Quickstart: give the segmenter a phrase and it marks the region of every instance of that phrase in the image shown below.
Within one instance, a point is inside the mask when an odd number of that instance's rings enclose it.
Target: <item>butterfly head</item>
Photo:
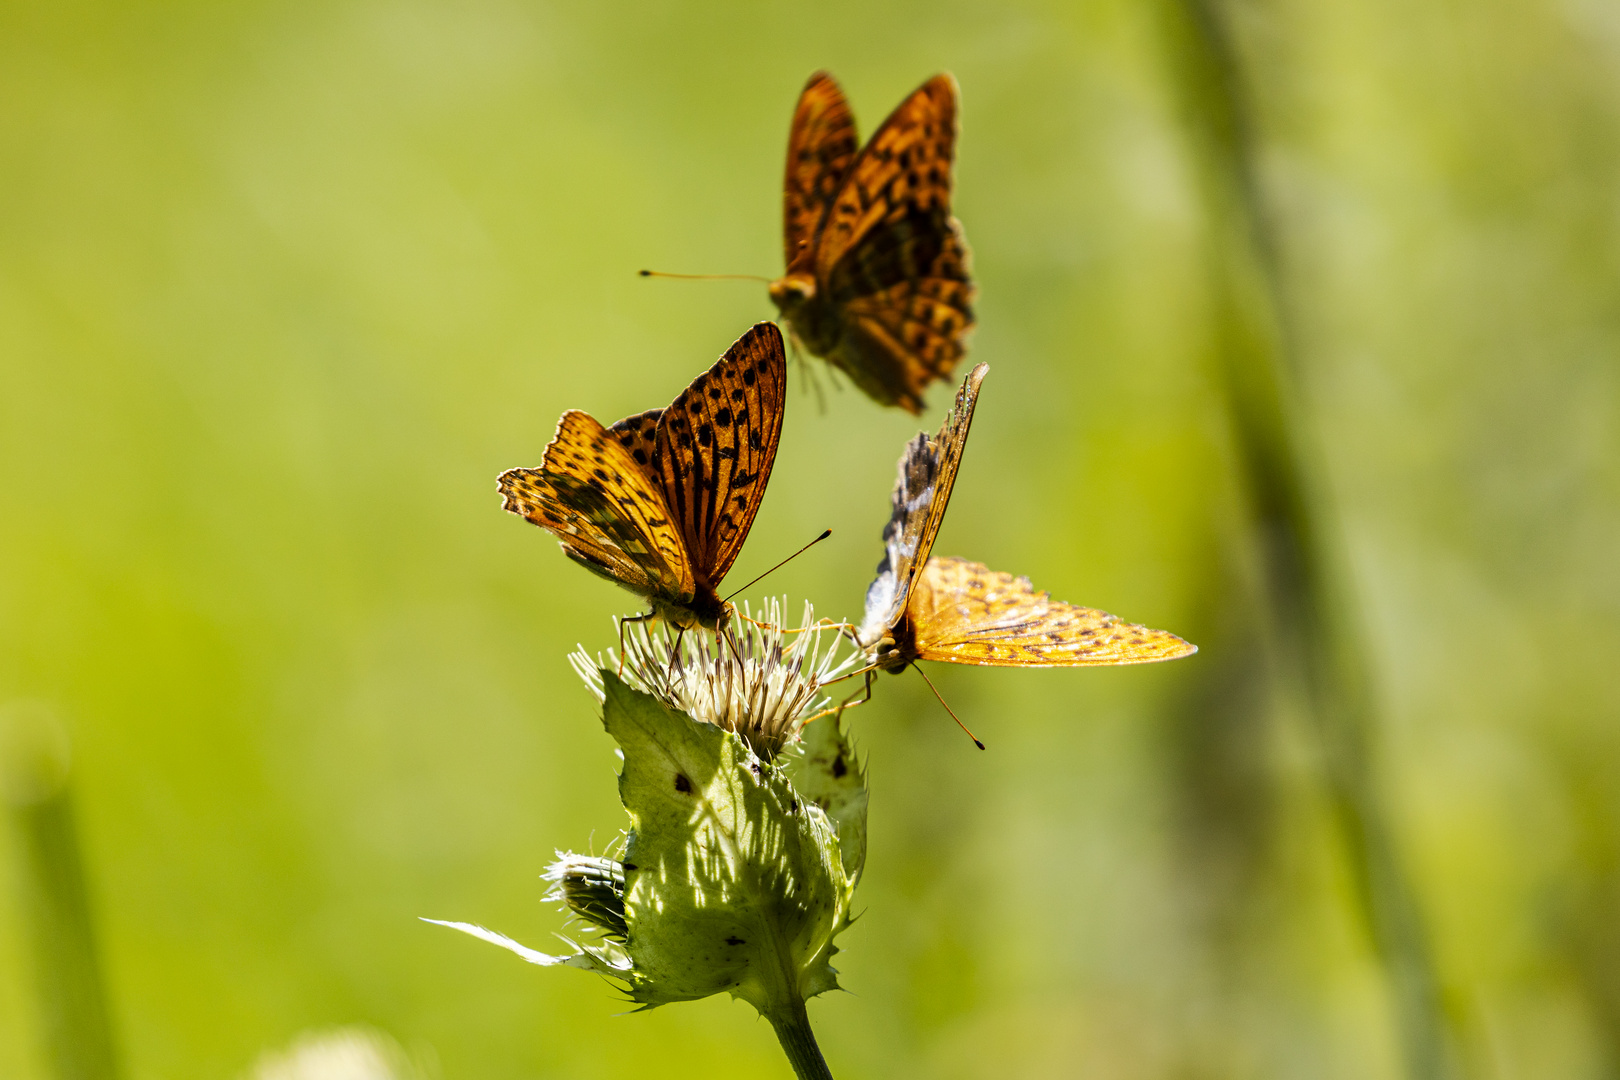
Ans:
[[[768,287],[769,295],[784,317],[790,320],[808,303],[816,297],[816,283],[814,278],[803,274],[792,273],[774,281]]]
[[[873,644],[867,645],[873,666],[890,674],[900,674],[918,657],[913,628],[908,618],[901,618],[898,624],[882,633]]]
[[[712,589],[703,590],[688,603],[684,604],[654,599],[653,606],[656,616],[675,629],[685,630],[701,627],[716,632],[728,623],[734,613],[734,606],[715,595]]]

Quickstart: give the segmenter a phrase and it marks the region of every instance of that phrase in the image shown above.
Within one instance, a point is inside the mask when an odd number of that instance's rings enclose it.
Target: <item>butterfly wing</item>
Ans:
[[[569,558],[643,596],[685,603],[693,596],[694,582],[686,551],[652,476],[617,438],[587,413],[572,409],[564,414],[538,468],[518,468],[501,473],[498,483],[506,509],[555,534]]]
[[[763,498],[779,441],[785,400],[786,366],[781,333],[773,323],[761,322],[740,337],[709,371],[699,376],[666,409],[657,424],[655,459],[665,501],[691,560],[699,584],[715,588],[735,560]]]
[[[965,335],[974,322],[968,251],[960,226],[950,213],[953,162],[957,127],[957,85],[950,75],[932,78],[900,104],[853,160],[812,244],[818,294],[839,314],[843,329],[828,359],[845,369],[861,388],[885,404],[898,404],[917,414],[922,408],[921,390],[930,382],[946,377],[965,351]]]
[[[807,252],[816,230],[838,192],[839,184],[855,156],[858,144],[854,118],[836,81],[827,72],[817,72],[809,79],[800,96],[791,125],[784,185],[784,236],[786,265],[791,268],[800,255]]]
[[[908,444],[899,461],[897,480],[891,496],[891,516],[882,533],[886,552],[868,592],[860,639],[869,645],[896,626],[906,612],[909,596],[918,572],[926,565],[945,513],[968,436],[980,386],[989,366],[980,362],[963,381],[951,411],[932,440],[921,432]]]
[[[990,570],[982,564],[955,558],[930,558],[913,589],[908,611],[914,628],[917,659],[990,666],[1040,667],[1135,664],[1173,659],[1194,653],[1197,647],[1167,632],[1130,624],[1106,612],[1052,600],[1048,592],[1035,592],[1028,579]]]
[[[924,405],[921,393],[930,383],[947,378],[966,351],[966,338],[975,318],[972,308],[974,289],[968,277],[966,246],[956,219],[949,218],[937,229],[932,221],[917,229],[890,228],[874,236],[837,270],[828,291],[843,315],[842,333],[829,358],[873,397],[919,415]],[[862,277],[858,283],[837,280],[845,274]],[[865,294],[859,290],[874,283],[878,290]]]

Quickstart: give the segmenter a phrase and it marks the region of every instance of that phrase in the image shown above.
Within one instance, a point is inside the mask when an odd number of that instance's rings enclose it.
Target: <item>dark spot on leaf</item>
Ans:
[[[835,779],[841,778],[847,774],[848,770],[846,763],[841,755],[836,756],[833,762],[831,771]]]
[[[691,794],[693,789],[690,780],[682,774],[678,773],[675,776],[674,785],[676,791],[685,794]]]

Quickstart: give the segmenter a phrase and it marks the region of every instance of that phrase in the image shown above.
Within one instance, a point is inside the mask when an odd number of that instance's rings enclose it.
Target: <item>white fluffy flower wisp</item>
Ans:
[[[858,669],[867,659],[844,632],[845,623],[816,622],[811,604],[806,601],[799,628],[782,629],[782,601],[767,597],[757,618],[746,604],[719,635],[693,630],[671,635],[667,627],[644,622],[620,623],[624,652],[623,663],[612,648],[594,657],[581,646],[568,659],[598,701],[604,697],[600,669],[614,670],[629,685],[698,720],[738,734],[766,761],[797,737],[804,724],[830,708],[833,699],[823,688]]]

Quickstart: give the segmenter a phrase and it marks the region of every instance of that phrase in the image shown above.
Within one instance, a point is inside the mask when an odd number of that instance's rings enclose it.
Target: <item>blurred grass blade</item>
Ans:
[[[1439,1080],[1452,1074],[1448,1030],[1417,900],[1397,856],[1370,759],[1376,719],[1364,651],[1345,583],[1344,559],[1298,421],[1287,313],[1271,219],[1257,178],[1255,120],[1244,87],[1240,61],[1218,0],[1170,0],[1164,5],[1170,69],[1191,140],[1210,231],[1208,271],[1216,310],[1218,365],[1259,545],[1272,634],[1303,683],[1321,747],[1332,806],[1350,857],[1359,899],[1389,980],[1409,1075],[1418,1080]]]
[[[115,1080],[119,1075],[89,910],[87,892],[68,787],[68,743],[64,731],[49,707],[35,702],[13,702],[0,711],[0,790],[15,828],[22,862],[18,875],[26,932],[32,946],[43,1047],[50,1076],[58,1080]]]

